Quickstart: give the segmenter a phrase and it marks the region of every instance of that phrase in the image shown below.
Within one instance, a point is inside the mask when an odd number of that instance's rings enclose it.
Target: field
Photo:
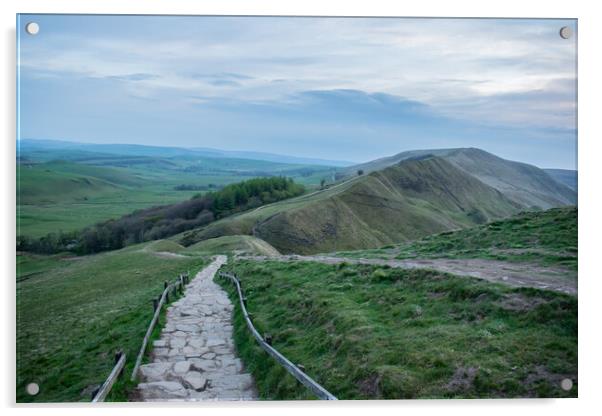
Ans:
[[[31,164],[24,163],[19,166],[17,183],[18,191],[17,219],[20,234],[32,237],[40,237],[52,232],[77,230],[113,218],[118,218],[135,210],[153,206],[171,204],[185,200],[202,191],[196,190],[176,190],[176,186],[185,185],[194,186],[204,189],[213,189],[256,176],[262,176],[262,171],[253,172],[257,169],[281,165],[262,161],[242,160],[229,161],[218,159],[202,165],[205,170],[192,170],[193,162],[185,160],[177,160],[171,165],[163,165],[152,160],[132,165],[125,164],[124,159],[115,157],[109,160],[95,159],[77,162],[69,161],[53,161]],[[319,183],[322,177],[329,177],[328,171],[323,168],[309,168],[309,176],[294,170],[295,165],[283,165],[288,167],[297,182],[312,187]]]
[[[519,262],[533,262],[545,265],[558,265],[577,270],[577,207],[566,207],[551,209],[546,211],[524,212],[505,220],[494,221],[482,226],[432,235],[413,242],[387,246],[378,249],[343,252],[335,253],[339,256],[358,258],[407,259],[420,258],[480,258]]]
[[[30,402],[89,401],[92,389],[102,383],[113,367],[113,354],[119,349],[125,351],[128,357],[125,374],[129,377],[144,334],[152,316],[151,299],[162,292],[164,281],[175,279],[178,274],[187,271],[195,273],[207,262],[204,258],[193,256],[178,257],[161,255],[155,252],[166,248],[154,242],[155,246],[139,245],[108,253],[83,257],[57,256],[38,256],[22,253],[17,256],[17,402]],[[122,382],[111,394],[111,400],[126,400],[126,384]],[[25,394],[25,384],[36,381],[40,386],[40,393],[34,397]]]
[[[442,274],[434,271],[389,269],[370,266],[336,266],[313,263],[238,262],[226,267],[240,277],[254,322],[260,333],[272,334],[273,345],[295,363],[303,364],[309,374],[340,399],[463,398],[506,397],[577,397],[577,387],[568,393],[561,390],[558,383],[566,377],[577,378],[577,299],[570,296],[532,289],[515,289],[474,279]],[[235,339],[240,354],[257,381],[262,397],[272,399],[312,398],[310,394],[259,348],[251,337],[237,308],[235,319]],[[231,283],[223,282],[234,302],[235,296]]]

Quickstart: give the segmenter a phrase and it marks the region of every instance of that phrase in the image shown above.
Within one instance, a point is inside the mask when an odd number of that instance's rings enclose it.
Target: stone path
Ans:
[[[185,296],[167,307],[167,322],[159,340],[155,341],[152,355],[153,363],[140,366],[140,375],[143,382],[139,384],[137,390],[142,401],[192,401],[215,400],[254,400],[258,398],[252,376],[244,371],[242,363],[236,356],[233,343],[231,318],[233,307],[225,291],[212,280],[219,267],[227,261],[227,256],[218,256],[211,264],[197,274],[186,289]]]

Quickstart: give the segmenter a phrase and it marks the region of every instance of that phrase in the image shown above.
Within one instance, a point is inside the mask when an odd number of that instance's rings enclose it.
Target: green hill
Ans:
[[[241,234],[251,234],[263,239],[282,252],[309,253],[375,247],[390,243],[410,240],[446,230],[465,227],[510,215],[520,210],[520,205],[507,198],[501,193],[460,170],[444,159],[437,157],[421,160],[409,160],[383,170],[359,177],[327,190],[223,220],[184,236],[182,241],[186,244],[222,235]]]
[[[440,150],[408,152],[344,170],[349,174],[359,167],[368,174],[350,176],[347,180],[323,190],[218,221],[208,226],[183,234],[179,240],[185,245],[225,235],[252,235],[266,241],[281,252],[306,254],[369,248],[418,239],[431,234],[469,227],[509,216],[525,210],[536,210],[574,204],[577,195],[574,191],[554,180],[542,170],[522,163],[507,161],[478,149],[445,149]]]
[[[375,249],[337,252],[337,256],[356,258],[406,259],[421,258],[484,258],[511,261],[533,261],[547,265],[561,265],[577,269],[577,207],[563,207],[537,212],[522,212],[512,217],[465,229],[430,235],[419,240]]]
[[[455,149],[418,150],[400,153],[396,155],[343,169],[339,171],[337,178],[346,178],[355,175],[358,170],[362,170],[367,173],[385,168],[407,160],[436,156],[443,158],[461,170],[503,193],[508,198],[526,207],[538,209],[545,209],[565,205],[572,205],[576,203],[576,192],[567,186],[560,183],[543,170],[528,164],[506,160],[479,149],[471,148]]]

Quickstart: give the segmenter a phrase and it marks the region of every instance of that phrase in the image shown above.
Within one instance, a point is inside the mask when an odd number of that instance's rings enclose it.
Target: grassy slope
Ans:
[[[187,253],[205,254],[209,255],[214,254],[220,254],[236,252],[241,252],[247,254],[272,256],[279,255],[279,252],[273,247],[263,240],[247,235],[228,236],[218,237],[202,241],[188,247],[182,252]]]
[[[338,252],[336,255],[357,258],[395,258],[400,259],[423,258],[489,258],[513,261],[535,261],[545,264],[559,264],[577,269],[577,207],[565,207],[538,212],[524,212],[510,218],[467,229],[431,235],[414,242],[391,246],[386,246],[379,249]]]
[[[361,177],[319,193],[294,199],[280,204],[274,204],[261,210],[229,218],[215,223],[195,232],[186,234],[182,241],[187,244],[204,239],[233,234],[252,234],[265,240],[281,252],[312,253],[323,251],[376,247],[390,243],[413,239],[452,228],[465,227],[491,219],[507,216],[518,211],[518,206],[493,189],[459,170],[441,158],[433,158],[428,160],[410,161]]]
[[[434,155],[443,158],[468,174],[504,193],[509,198],[525,207],[536,207],[543,209],[564,205],[576,204],[576,192],[572,189],[555,180],[543,170],[528,164],[505,160],[482,150],[473,148],[462,148],[458,149],[435,149],[410,151],[358,165],[342,169],[337,173],[339,178],[354,176],[359,168],[366,173],[384,169],[402,161]]]
[[[530,289],[514,289],[474,279],[458,277],[422,270],[385,269],[368,266],[335,266],[312,263],[264,263],[241,262],[227,266],[241,277],[250,312],[259,331],[273,335],[273,345],[295,363],[302,363],[310,375],[341,399],[476,397],[577,397],[577,386],[569,393],[560,390],[559,381],[569,376],[576,382],[577,362],[577,302],[575,298],[553,292]],[[235,321],[235,341],[248,369],[254,374],[262,398],[282,399],[311,398],[310,394],[258,347],[246,329],[237,306]],[[234,300],[233,286],[224,282],[226,288]]]
[[[563,184],[567,186],[577,192],[578,188],[578,173],[576,170],[558,169],[544,169],[545,172],[558,182]]]
[[[171,258],[155,256],[153,251],[166,249],[162,245],[143,252],[144,244],[109,253],[70,259],[22,254],[17,258],[19,280],[17,284],[17,402],[72,401],[90,401],[90,392],[81,393],[86,387],[102,383],[113,367],[113,354],[118,349],[123,349],[128,357],[125,374],[129,377],[136,356],[152,314],[151,299],[161,293],[164,280],[171,280],[184,271],[196,272],[206,262],[200,257]],[[25,384],[36,381],[40,386],[40,393],[33,398],[25,393]],[[113,399],[126,399],[123,382],[113,393]]]
[[[38,238],[51,232],[76,230],[112,218],[116,218],[142,208],[179,202],[188,199],[199,191],[175,191],[174,187],[181,184],[205,186],[209,184],[220,186],[244,180],[254,176],[277,175],[291,176],[299,183],[309,186],[316,186],[322,178],[329,179],[332,175],[332,168],[321,166],[286,164],[244,159],[220,158],[203,158],[181,155],[175,158],[163,158],[129,155],[111,155],[61,149],[39,154],[31,151],[23,153],[25,158],[46,163],[23,163],[18,166],[18,220],[21,234]],[[55,161],[62,156],[69,161]]]

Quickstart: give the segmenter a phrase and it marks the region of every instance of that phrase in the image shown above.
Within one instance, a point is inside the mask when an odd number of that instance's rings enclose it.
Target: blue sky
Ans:
[[[541,167],[576,168],[576,39],[560,39],[558,29],[566,24],[576,30],[574,20],[295,18],[22,15],[19,20],[20,138],[55,139],[97,143],[130,143],[258,151],[360,162],[417,148],[478,147],[506,158],[531,163]],[[37,36],[26,35],[23,27],[32,20],[41,25]]]

